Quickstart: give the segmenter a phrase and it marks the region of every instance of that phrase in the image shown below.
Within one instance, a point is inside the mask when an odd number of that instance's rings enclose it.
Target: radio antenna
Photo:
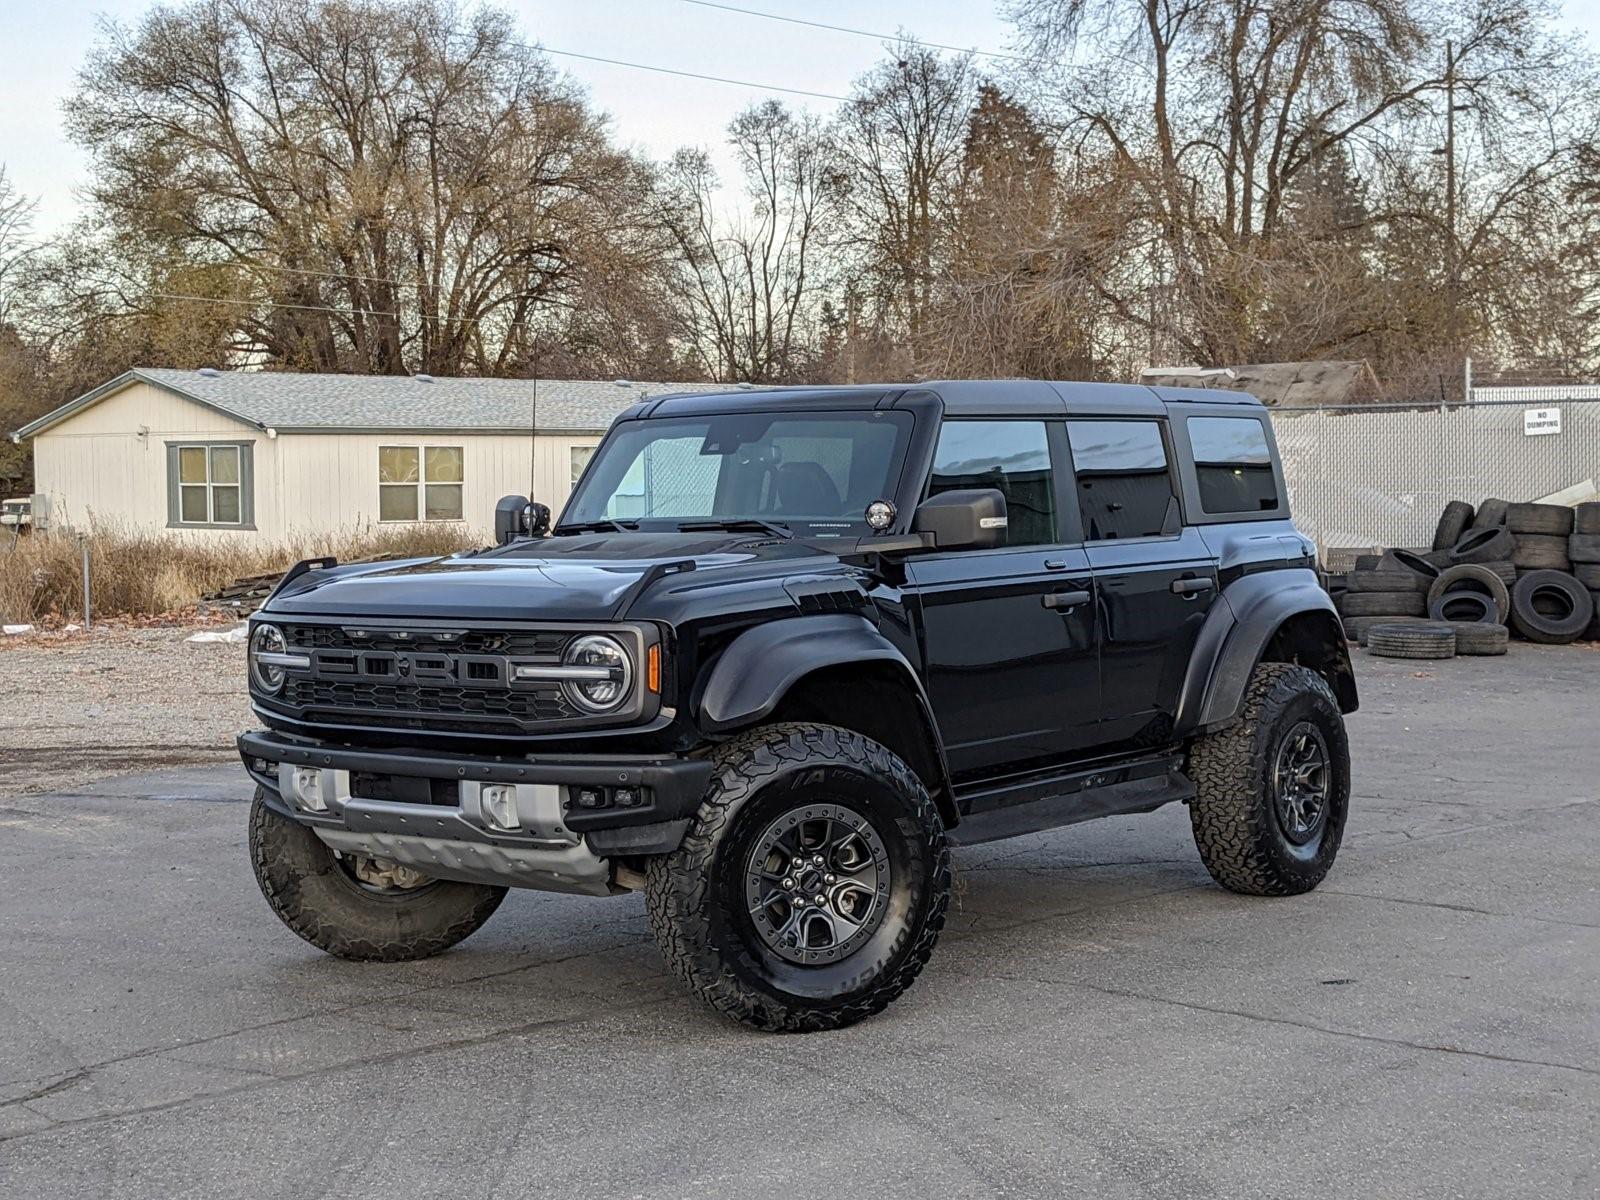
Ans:
[[[530,501],[534,501],[537,488],[536,478],[537,464],[537,405],[539,385],[540,365],[539,357],[540,349],[538,331],[533,333],[532,352],[532,392],[530,404],[530,468],[528,497]]]

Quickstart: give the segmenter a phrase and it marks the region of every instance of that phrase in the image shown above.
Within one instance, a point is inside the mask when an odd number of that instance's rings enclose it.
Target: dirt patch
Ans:
[[[234,734],[253,724],[247,700],[244,645],[232,643],[190,643],[185,640],[197,626],[145,628],[97,627],[93,633],[0,639],[0,795],[64,790],[113,775],[186,765],[225,763],[234,757]]]

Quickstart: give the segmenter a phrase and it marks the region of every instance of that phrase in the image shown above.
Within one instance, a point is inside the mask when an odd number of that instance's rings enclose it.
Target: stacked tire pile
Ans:
[[[1600,502],[1572,507],[1488,499],[1477,507],[1453,500],[1440,516],[1431,551],[1419,552],[1402,549],[1358,557],[1351,572],[1328,579],[1349,640],[1385,657],[1418,658],[1505,654],[1511,635],[1549,645],[1600,637]]]

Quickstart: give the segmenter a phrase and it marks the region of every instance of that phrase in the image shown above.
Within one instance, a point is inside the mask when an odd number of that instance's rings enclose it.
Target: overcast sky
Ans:
[[[881,55],[881,44],[871,39],[744,16],[676,0],[500,0],[517,14],[526,38],[545,47],[840,95]],[[49,235],[77,213],[75,194],[86,178],[85,156],[62,137],[60,106],[103,18],[132,23],[151,6],[150,0],[0,0],[0,21],[7,52],[0,78],[0,157],[17,189],[41,201],[35,232]],[[761,91],[558,57],[554,61],[587,87],[596,106],[610,114],[617,138],[658,158],[685,144],[718,146],[729,118]],[[738,6],[891,34],[900,28],[921,39],[979,49],[1007,50],[1010,30],[989,0],[728,0]],[[1564,7],[1570,23],[1600,45],[1600,0],[1573,0]],[[776,94],[792,105],[831,110],[833,102]]]

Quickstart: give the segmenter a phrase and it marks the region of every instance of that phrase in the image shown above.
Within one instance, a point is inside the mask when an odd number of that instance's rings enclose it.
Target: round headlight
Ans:
[[[265,623],[255,625],[251,633],[249,647],[250,672],[257,686],[267,693],[277,693],[283,686],[286,677],[284,668],[279,665],[264,664],[258,660],[262,653],[282,654],[287,652],[287,642],[280,628]]]
[[[629,695],[632,672],[631,660],[625,648],[613,638],[602,635],[586,635],[573,640],[563,654],[563,665],[590,669],[585,673],[593,677],[569,679],[564,684],[567,695],[579,707],[594,714],[609,711],[621,705]]]

